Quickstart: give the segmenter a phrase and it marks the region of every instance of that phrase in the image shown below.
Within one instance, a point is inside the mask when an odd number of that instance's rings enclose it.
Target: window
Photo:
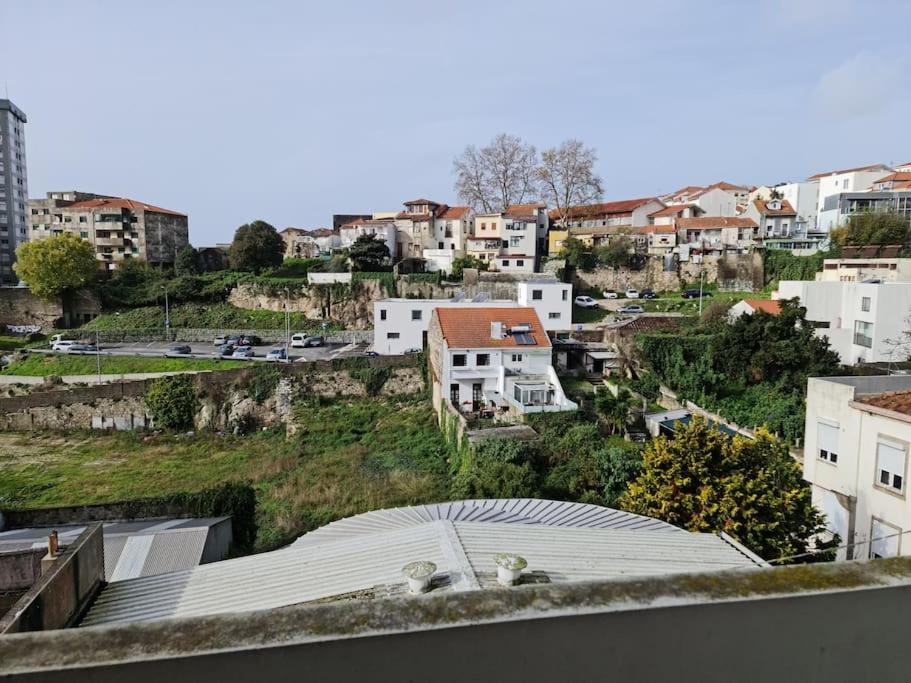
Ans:
[[[542,300],[543,296],[543,291],[539,289],[535,289],[537,290],[532,290],[532,299],[535,300]]]
[[[387,339],[399,339],[400,337],[400,333],[396,332],[388,332],[387,335]]]
[[[567,301],[568,299],[568,290],[564,289],[562,292],[562,299],[563,301]]]
[[[877,444],[877,463],[876,484],[891,490],[899,492],[903,492],[903,480],[905,469],[905,460],[906,454],[905,447],[892,443],[880,441]]]
[[[438,242],[438,249],[442,250],[443,249],[445,248],[443,242]]]
[[[560,319],[561,317],[561,313],[559,312],[549,312],[548,314],[548,318],[552,320]]]
[[[387,318],[387,313],[386,309],[380,309],[380,319],[384,322]]]
[[[854,330],[854,344],[868,348],[872,348],[872,338],[873,324],[868,322],[860,321],[855,321]]]
[[[817,422],[818,454],[819,459],[835,464],[838,459],[838,434],[839,430],[837,425],[823,422]]]
[[[872,559],[896,556],[899,554],[899,545],[901,529],[874,518],[872,520],[870,538],[870,556]]]
[[[511,357],[511,361],[514,363],[521,363],[523,360],[523,354],[512,354]]]
[[[460,398],[459,384],[453,382],[450,386],[450,402],[456,405],[459,403]]]
[[[452,357],[454,367],[463,367],[467,365],[467,354],[454,354]]]
[[[861,310],[864,312],[869,312],[871,304],[871,297],[862,297],[861,304]]]
[[[84,239],[88,239],[88,232],[85,231],[81,231],[80,233],[80,237]]]
[[[524,267],[524,260],[520,259],[516,261],[516,266],[519,267]]]
[[[413,309],[411,312],[411,320],[414,321],[418,321],[422,319],[422,310],[418,309]]]
[[[489,354],[476,354],[476,366],[490,366],[490,358]]]
[[[508,267],[510,265],[510,261],[508,259],[504,259],[502,263],[504,267]]]
[[[79,216],[79,223],[86,223],[87,221],[87,217],[85,216]]]

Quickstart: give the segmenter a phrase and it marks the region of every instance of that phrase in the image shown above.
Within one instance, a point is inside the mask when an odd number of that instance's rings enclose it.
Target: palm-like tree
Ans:
[[[620,389],[616,397],[609,391],[602,391],[597,393],[594,404],[596,412],[607,427],[610,434],[616,434],[622,432],[626,424],[631,403],[631,394],[624,389]]]

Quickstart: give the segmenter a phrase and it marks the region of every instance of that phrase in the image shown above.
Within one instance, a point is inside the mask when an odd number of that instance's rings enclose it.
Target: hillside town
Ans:
[[[510,132],[448,144],[452,188],[393,178],[393,197],[352,187],[317,221],[276,222],[277,211],[252,190],[220,231],[199,228],[198,211],[157,186],[109,187],[89,159],[75,176],[36,168],[26,144],[47,137],[48,112],[8,93],[0,102],[0,677],[27,680],[273,680],[307,675],[324,680],[598,680],[726,680],[902,680],[908,662],[863,644],[869,634],[896,630],[911,577],[911,508],[907,491],[911,422],[911,160],[900,136],[890,159],[847,158],[843,169],[821,163],[810,175],[783,149],[775,174],[687,171],[689,184],[670,191],[615,192],[602,174],[613,152],[572,136],[542,145]],[[468,656],[441,666],[454,647]],[[652,654],[660,637],[667,656]]]

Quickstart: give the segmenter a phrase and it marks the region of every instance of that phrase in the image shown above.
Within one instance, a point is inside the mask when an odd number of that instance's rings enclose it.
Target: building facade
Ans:
[[[139,259],[157,266],[173,264],[178,253],[189,244],[187,215],[135,200],[73,191],[48,192],[46,198],[29,200],[29,239],[36,240],[69,232],[89,241],[95,249],[96,257],[105,270],[114,270],[127,259]]]
[[[27,165],[24,128],[27,121],[26,115],[8,99],[0,99],[0,285],[16,284],[18,280],[12,267],[15,260],[15,251],[18,245],[28,240],[28,226],[26,215],[28,198]]]
[[[817,173],[806,180],[818,185],[817,202],[817,230],[826,232],[839,225],[840,216],[833,212],[833,207],[837,207],[839,203],[831,198],[844,193],[857,193],[869,191],[876,180],[890,173],[893,170],[884,164],[875,164],[867,166]]]
[[[846,192],[830,195],[822,202],[818,220],[820,227],[826,231],[839,226],[846,224],[853,214],[869,212],[891,212],[903,215],[911,226],[911,189],[904,190],[884,191]]]

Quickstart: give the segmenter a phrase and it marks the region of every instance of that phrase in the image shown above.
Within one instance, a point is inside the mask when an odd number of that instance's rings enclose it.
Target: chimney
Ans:
[[[527,568],[527,563],[526,559],[518,555],[507,553],[498,553],[494,558],[497,568],[497,579],[500,584],[504,586],[514,586],[519,580],[523,569]]]
[[[40,560],[40,569],[42,575],[48,571],[53,565],[55,563],[59,553],[58,532],[54,529],[48,537],[48,553]]]
[[[434,574],[437,568],[436,564],[430,561],[416,561],[405,565],[402,569],[403,576],[407,579],[409,590],[412,594],[420,594],[428,591]]]
[[[491,322],[490,326],[491,334],[491,339],[502,339],[504,335],[504,326],[502,322]]]

